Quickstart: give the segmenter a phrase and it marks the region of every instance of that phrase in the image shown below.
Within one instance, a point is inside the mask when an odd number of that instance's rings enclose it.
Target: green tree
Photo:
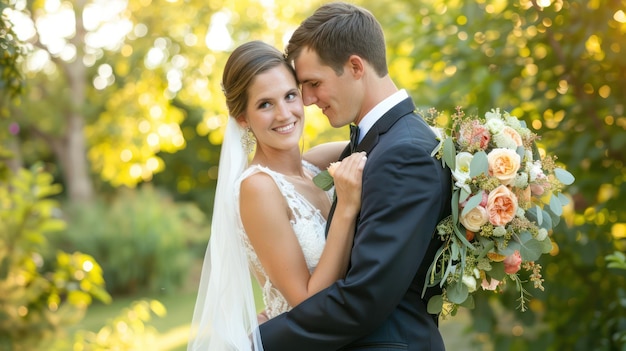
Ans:
[[[130,186],[153,180],[154,175],[165,170],[165,157],[171,165],[171,171],[160,178],[159,183],[181,194],[183,198],[197,198],[190,189],[199,190],[205,201],[215,183],[217,158],[227,115],[219,83],[222,68],[229,51],[241,42],[254,39],[265,40],[281,48],[284,35],[295,23],[284,20],[303,8],[284,1],[269,4],[256,1],[226,2],[186,1],[182,7],[180,1],[152,0],[111,1],[107,2],[79,0],[46,5],[42,2],[29,2],[20,12],[30,17],[32,22],[58,24],[46,30],[44,26],[33,27],[32,49],[26,59],[25,69],[30,83],[24,97],[29,105],[13,105],[11,116],[22,126],[21,149],[26,164],[40,158],[47,159],[59,174],[71,200],[89,199],[94,195],[90,173],[98,174],[103,183],[96,180],[96,187],[103,190],[109,187]],[[174,157],[167,154],[185,150]]]

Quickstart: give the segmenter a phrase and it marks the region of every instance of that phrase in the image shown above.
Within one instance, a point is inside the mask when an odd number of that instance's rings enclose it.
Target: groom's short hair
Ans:
[[[286,49],[287,60],[292,63],[305,47],[314,51],[319,57],[322,64],[330,66],[340,76],[343,72],[343,66],[351,55],[357,55],[369,63],[380,77],[385,76],[388,72],[386,60],[386,51],[384,35],[381,25],[371,13],[365,9],[352,4],[340,2],[332,2],[320,7],[297,28],[290,39]]]

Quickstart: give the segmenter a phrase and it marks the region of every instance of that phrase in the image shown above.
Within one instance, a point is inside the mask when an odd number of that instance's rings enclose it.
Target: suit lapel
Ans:
[[[415,110],[415,106],[410,98],[407,98],[393,107],[388,111],[376,122],[357,146],[356,150],[357,152],[364,151],[368,153],[371,151],[378,142],[380,135],[385,133],[401,118],[406,115],[411,113]]]
[[[361,142],[357,145],[356,152],[365,151],[368,155],[378,142],[380,136],[388,131],[399,119],[408,114],[414,112],[415,106],[411,98],[407,98],[393,107],[382,116],[372,127],[365,136]],[[326,227],[326,236],[328,233],[329,228],[336,206],[336,198],[330,210]],[[341,153],[339,160],[341,160],[350,155],[350,148],[349,146]]]

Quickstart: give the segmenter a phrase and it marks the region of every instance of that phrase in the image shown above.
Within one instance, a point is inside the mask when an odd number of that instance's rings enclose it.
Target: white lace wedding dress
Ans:
[[[319,210],[312,205],[307,199],[296,191],[294,186],[283,175],[263,166],[253,165],[244,171],[236,185],[236,203],[239,204],[239,196],[240,182],[253,174],[260,172],[270,175],[275,182],[285,198],[293,216],[291,224],[302,249],[309,271],[313,271],[317,265],[323,250],[325,242],[325,232],[326,220]],[[251,270],[259,282],[262,289],[267,317],[272,318],[291,309],[286,300],[270,280],[262,266],[244,230],[240,219],[239,228],[246,248]],[[303,160],[303,165],[314,174],[321,172],[318,168]],[[331,202],[332,189],[327,192]],[[237,205],[237,215],[241,219],[239,209]]]

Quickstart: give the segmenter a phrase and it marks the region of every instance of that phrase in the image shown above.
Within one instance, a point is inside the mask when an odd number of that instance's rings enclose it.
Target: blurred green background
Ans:
[[[198,283],[199,269],[210,233],[210,220],[220,147],[227,114],[219,83],[224,62],[235,45],[260,38],[282,50],[292,30],[323,1],[252,0],[0,0],[0,289],[0,350],[184,350]],[[386,1],[352,1],[369,9],[382,23],[387,38],[390,73],[400,88],[406,88],[422,111],[433,107],[447,115],[460,105],[469,113],[481,114],[497,106],[519,117],[541,136],[540,147],[576,176],[576,182],[565,191],[573,200],[551,236],[556,244],[552,254],[542,258],[545,291],[531,290],[530,310],[521,313],[512,294],[479,294],[475,307],[440,323],[449,350],[626,350],[626,213],[624,209],[626,130],[626,0],[402,0]],[[347,130],[333,130],[316,108],[308,108],[303,148],[347,136]]]

